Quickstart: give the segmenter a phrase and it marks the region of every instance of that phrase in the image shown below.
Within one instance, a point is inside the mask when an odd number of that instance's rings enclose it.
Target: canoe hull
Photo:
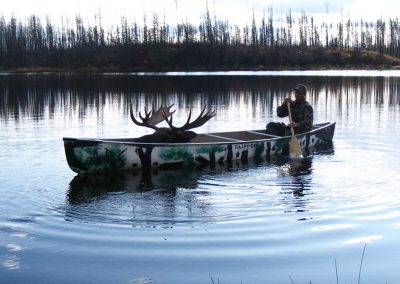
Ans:
[[[212,142],[204,143],[187,143],[165,144],[136,143],[128,139],[87,139],[63,138],[68,165],[73,171],[80,174],[92,172],[104,172],[154,168],[167,169],[183,168],[203,166],[213,166],[217,164],[228,164],[238,160],[245,164],[250,159],[268,159],[276,155],[288,155],[289,144],[292,137],[288,136],[245,141]],[[319,145],[332,142],[335,127],[335,123],[325,123],[307,133],[296,135],[304,153],[309,154],[310,150]]]

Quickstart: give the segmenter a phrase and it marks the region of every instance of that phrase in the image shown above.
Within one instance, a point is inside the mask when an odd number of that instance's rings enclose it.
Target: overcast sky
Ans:
[[[48,16],[55,22],[59,21],[63,17],[73,17],[79,13],[86,21],[94,22],[94,15],[99,11],[101,12],[103,24],[107,26],[119,24],[121,16],[125,16],[130,23],[136,20],[139,24],[143,22],[143,13],[150,19],[154,13],[160,16],[165,15],[166,21],[172,24],[188,20],[190,22],[195,24],[199,22],[206,9],[207,0],[62,0],[0,0],[0,13],[8,20],[12,13],[21,20],[33,14],[37,15],[44,19]],[[375,20],[379,18],[395,18],[400,16],[400,1],[396,0],[336,0],[332,1],[316,0],[208,0],[208,7],[211,14],[215,12],[218,19],[227,20],[231,23],[242,25],[250,22],[254,12],[256,19],[260,19],[263,13],[267,13],[268,9],[272,8],[275,15],[284,14],[290,10],[294,13],[302,11],[317,18],[336,22],[340,19],[349,17],[353,20],[363,19],[368,20]]]

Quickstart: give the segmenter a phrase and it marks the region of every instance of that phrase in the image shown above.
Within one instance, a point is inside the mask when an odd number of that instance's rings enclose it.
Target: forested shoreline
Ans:
[[[385,21],[381,19],[372,22],[348,19],[333,23],[324,22],[316,24],[315,19],[304,12],[293,16],[290,10],[284,15],[275,15],[271,8],[261,19],[252,18],[249,24],[242,27],[220,20],[206,9],[198,25],[187,22],[172,25],[165,23],[164,17],[154,14],[150,17],[144,16],[141,25],[137,22],[129,23],[125,17],[121,17],[120,23],[112,27],[103,27],[100,13],[94,15],[95,23],[91,25],[78,14],[73,21],[64,20],[60,26],[52,24],[52,19],[48,17],[44,20],[35,15],[23,19],[0,17],[0,70],[5,71],[158,71],[179,70],[186,71],[209,70],[255,70],[335,68],[398,68],[400,64],[400,22],[397,18]]]

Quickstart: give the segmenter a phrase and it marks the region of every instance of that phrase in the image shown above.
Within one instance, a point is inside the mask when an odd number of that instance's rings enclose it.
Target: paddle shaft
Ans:
[[[292,136],[290,144],[290,153],[293,154],[291,153],[295,154],[296,158],[298,156],[302,156],[302,151],[299,143],[295,135],[294,130],[292,123],[291,109],[290,102],[288,102],[288,109],[289,119],[291,124],[291,128]]]
[[[293,123],[292,122],[291,107],[290,102],[288,102],[287,105],[288,109],[289,119],[290,123]],[[293,137],[295,135],[293,125],[291,124],[291,131]]]

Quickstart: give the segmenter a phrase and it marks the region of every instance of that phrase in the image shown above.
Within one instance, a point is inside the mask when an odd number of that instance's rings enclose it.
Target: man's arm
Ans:
[[[288,115],[288,108],[286,103],[283,103],[282,105],[277,108],[277,116],[282,118],[283,117],[289,116]]]

